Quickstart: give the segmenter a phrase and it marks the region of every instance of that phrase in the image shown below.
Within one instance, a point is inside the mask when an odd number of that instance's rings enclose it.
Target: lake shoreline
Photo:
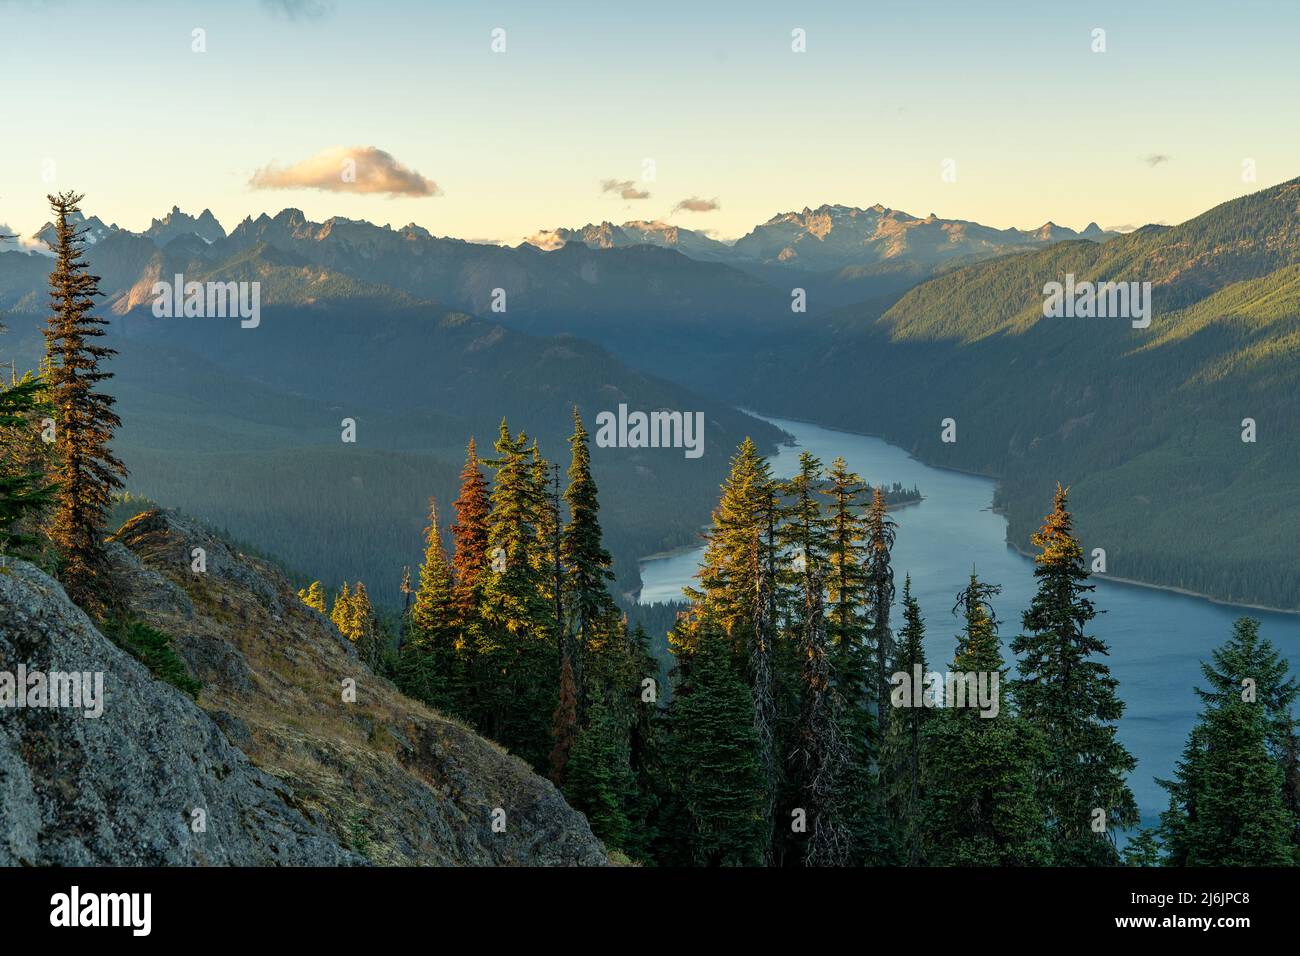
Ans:
[[[1112,582],[1128,586],[1160,591],[1203,600],[1221,607],[1260,611],[1279,614],[1300,615],[1300,610],[1281,608],[1223,600],[1185,588],[1169,585],[1165,585],[1129,578],[1115,576],[1108,573],[1094,573],[1090,576],[1095,580]],[[1031,552],[1018,546],[1011,541],[1007,541],[1007,546],[1021,556],[1032,559],[1035,555]]]
[[[880,440],[903,452],[916,462],[931,468],[991,480],[1000,488],[1000,479],[997,475],[928,462],[882,435],[818,423],[814,421],[793,417],[760,412],[752,409],[738,408],[742,412],[769,422],[771,418],[804,424],[834,432]],[[1296,616],[1300,614],[1300,609],[1284,608],[1225,600],[1206,593],[1176,586],[1105,574],[1102,579],[1117,583],[1198,598],[1222,607],[1237,608]],[[1024,557],[1033,558],[1033,554],[1008,538],[1004,541],[1008,547]],[[994,506],[993,512],[1005,517],[1005,513]]]

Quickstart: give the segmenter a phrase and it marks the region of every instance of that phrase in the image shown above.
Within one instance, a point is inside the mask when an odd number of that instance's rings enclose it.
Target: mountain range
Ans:
[[[1023,548],[1054,482],[1072,483],[1084,534],[1106,542],[1115,574],[1252,603],[1293,605],[1300,508],[1283,492],[1297,461],[1295,270],[1300,261],[1299,180],[1223,204],[1179,226],[1149,226],[1121,235],[1097,228],[1002,229],[891,210],[829,205],[776,215],[732,244],[664,223],[634,222],[549,230],[513,248],[439,237],[413,224],[398,229],[340,217],[314,223],[296,208],[245,219],[228,232],[211,215],[172,211],[140,234],[86,219],[95,240],[89,250],[122,353],[114,362],[140,489],[217,521],[242,538],[268,537],[293,562],[310,563],[328,534],[359,542],[355,563],[321,570],[343,577],[374,566],[396,581],[398,557],[416,546],[425,494],[448,502],[466,434],[487,445],[502,414],[541,437],[546,455],[561,457],[571,402],[589,414],[618,404],[704,410],[711,427],[701,468],[664,455],[597,454],[599,477],[626,491],[609,524],[623,592],[636,591],[636,556],[692,540],[736,442],[748,432],[769,448],[781,435],[731,405],[883,435],[928,461],[997,476],[1011,542]],[[180,273],[190,280],[260,280],[265,317],[259,330],[151,318],[152,283]],[[1150,281],[1155,321],[1144,331],[1121,321],[1044,318],[1043,287],[1070,274],[1082,281]],[[36,364],[48,258],[0,251],[0,301],[21,363]],[[335,455],[337,422],[346,412],[363,421],[373,443],[346,459]],[[1246,416],[1261,422],[1261,440],[1244,449],[1236,434]],[[323,523],[311,501],[324,501],[334,527],[305,536],[294,529]],[[940,443],[939,421],[958,419],[960,441]],[[802,288],[808,310],[792,310],[792,294]]]
[[[574,229],[562,228],[540,232],[528,240],[543,249],[555,249],[571,241],[595,248],[609,249],[648,244],[676,250],[691,258],[742,265],[776,264],[813,272],[830,272],[900,259],[932,266],[945,262],[1043,246],[1069,239],[1105,240],[1119,233],[1103,231],[1094,221],[1080,232],[1048,222],[1035,230],[999,229],[968,221],[941,219],[931,213],[923,219],[877,204],[866,209],[841,205],[826,205],[778,214],[732,243],[721,242],[703,233],[660,222],[632,221],[617,225],[607,221]]]

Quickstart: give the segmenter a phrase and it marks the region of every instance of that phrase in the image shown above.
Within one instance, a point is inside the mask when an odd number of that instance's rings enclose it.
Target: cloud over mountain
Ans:
[[[708,200],[695,197],[691,197],[681,201],[674,207],[673,212],[683,211],[698,212],[708,212],[718,210],[720,206],[717,199]]]
[[[623,180],[607,179],[602,182],[602,193],[618,192],[623,200],[636,200],[645,199],[650,197],[649,191],[638,188],[633,180]]]
[[[390,153],[372,146],[330,147],[305,160],[287,167],[279,167],[271,164],[256,171],[250,181],[251,186],[258,189],[316,189],[338,192],[376,193],[389,195],[418,197],[439,195],[441,191],[436,183],[397,161]]]

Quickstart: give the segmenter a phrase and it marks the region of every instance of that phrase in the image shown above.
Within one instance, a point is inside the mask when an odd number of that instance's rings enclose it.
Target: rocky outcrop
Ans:
[[[160,778],[216,766],[247,767],[302,832],[282,850],[287,861],[301,862],[297,847],[314,862],[333,865],[356,856],[380,865],[603,865],[608,857],[582,815],[568,806],[553,785],[495,744],[399,693],[391,683],[372,674],[326,618],[302,604],[285,578],[273,566],[241,554],[198,523],[155,509],[130,520],[109,545],[116,587],[136,618],[167,634],[195,677],[204,683],[196,708],[170,686],[155,682],[118,728],[121,733],[161,733],[194,751],[194,759],[169,750],[135,788],[117,793],[139,798],[134,789],[161,786]],[[18,640],[29,656],[67,643],[61,635],[76,620],[79,639],[132,675],[132,693],[141,692],[148,675],[97,633],[50,580],[25,567],[0,592],[0,621],[9,621],[9,607],[28,608],[17,621],[32,621],[33,607],[44,615],[41,627],[21,623]],[[118,813],[172,813],[173,796]],[[274,843],[281,832],[251,816],[246,829]],[[163,698],[188,720],[149,716]],[[208,760],[204,747],[222,745],[233,755],[221,765]],[[106,763],[97,772],[120,789],[129,785]],[[55,754],[47,765],[50,785],[56,786],[63,757]],[[90,854],[94,862],[120,862],[110,847]],[[34,824],[28,820],[3,829],[31,836]],[[126,745],[145,751],[155,745],[151,736]],[[100,802],[117,806],[123,801],[109,789]],[[237,862],[233,857],[188,858],[198,862]],[[202,549],[204,571],[193,571],[196,549]],[[114,848],[132,843],[128,827]],[[0,789],[14,786],[0,769]],[[179,813],[157,825],[184,823]],[[4,796],[0,806],[14,806],[13,796]],[[176,846],[191,846],[181,831]],[[313,832],[322,845],[308,845]]]
[[[4,686],[4,675],[66,673],[102,674],[102,708],[65,708],[0,708],[0,865],[295,865],[364,863],[364,859],[295,807],[296,797],[286,784],[252,766],[248,758],[228,741],[216,722],[179,691],[153,678],[143,666],[104,637],[54,581],[28,564],[10,561],[0,572],[0,702],[13,702],[14,685]]]

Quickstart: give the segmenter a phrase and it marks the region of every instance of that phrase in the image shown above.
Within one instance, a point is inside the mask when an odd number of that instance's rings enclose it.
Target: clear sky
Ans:
[[[1027,228],[1050,220],[1077,228],[1180,221],[1232,197],[1300,175],[1300,5],[1287,0],[982,3],[842,2],[421,2],[325,0],[0,0],[0,221],[28,235],[48,219],[43,196],[56,187],[84,191],[86,211],[136,230],[175,205],[195,213],[208,206],[229,229],[241,218],[296,205],[315,220],[339,215],[401,225],[414,220],[439,235],[515,241],[542,228],[656,218],[734,238],[779,212],[827,203],[892,206],[913,213]],[[330,149],[373,146],[438,186],[435,195],[393,197],[349,189],[255,189],[249,184],[259,169],[290,167]],[[601,183],[629,181],[649,198],[627,201]],[[717,200],[713,212],[673,211],[686,199]],[[491,52],[492,29],[505,29],[505,53]],[[194,28],[206,30],[206,53],[192,53]],[[794,29],[806,30],[806,53],[791,51]],[[1257,181],[1242,182],[1244,160],[1254,160]],[[1093,52],[1095,28],[1105,29],[1105,53]],[[654,160],[655,181],[642,182],[644,160]],[[948,159],[955,160],[956,181],[941,177]]]

